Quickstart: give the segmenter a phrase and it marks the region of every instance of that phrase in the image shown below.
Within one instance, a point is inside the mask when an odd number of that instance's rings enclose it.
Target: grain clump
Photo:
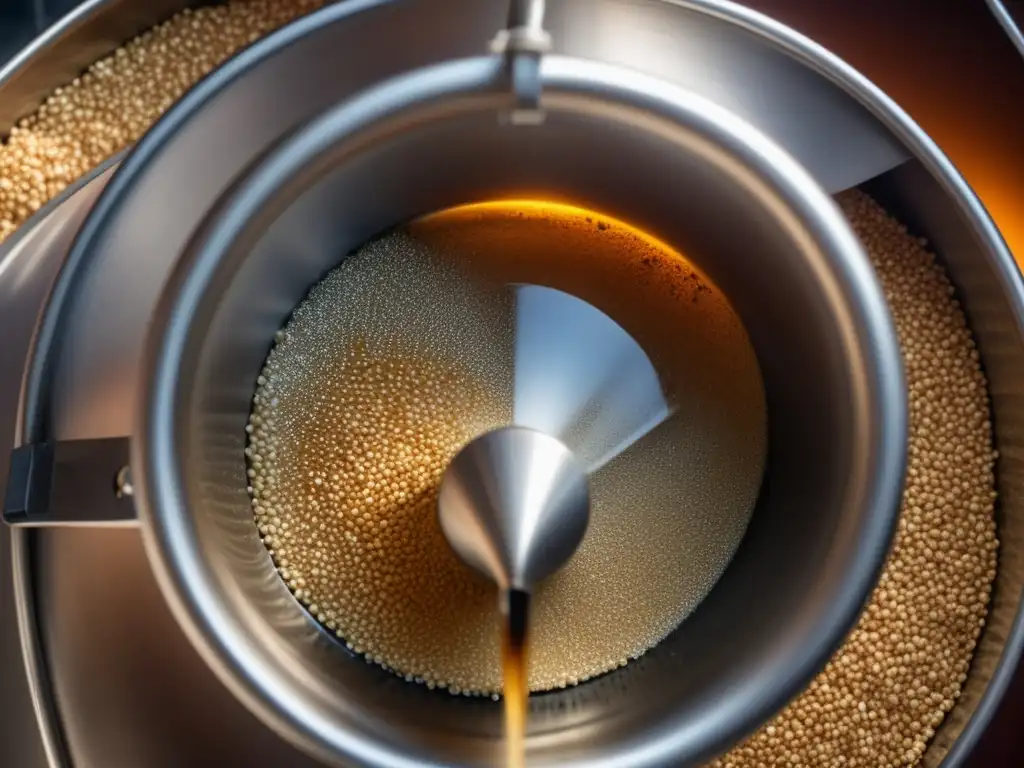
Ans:
[[[184,11],[130,41],[93,65],[73,82],[55,90],[35,113],[21,120],[0,148],[0,241],[8,236],[37,210],[76,179],[139,139],[164,111],[200,79],[236,51],[295,18],[323,4],[323,0],[252,0]]]
[[[500,364],[505,308],[496,297],[480,296],[458,274],[432,261],[427,251],[398,233],[364,247],[314,287],[279,334],[259,376],[249,425],[248,468],[255,520],[282,578],[308,611],[357,654],[410,680],[459,692],[492,693],[499,678],[497,621],[492,621],[498,598],[490,583],[470,572],[453,553],[437,523],[436,500],[441,473],[457,450],[475,435],[509,422],[508,395],[511,385]]]
[[[724,570],[744,533],[760,487],[767,432],[762,386],[753,351],[733,310],[702,282],[680,279],[681,255],[645,243],[617,221],[595,221],[585,209],[536,210],[511,202],[415,224],[365,245],[316,285],[285,325],[257,381],[249,443],[256,520],[284,578],[316,617],[367,659],[404,676],[459,693],[495,694],[502,690],[497,592],[455,558],[437,523],[436,484],[458,448],[484,431],[511,423],[524,386],[540,383],[550,391],[568,378],[579,391],[592,384],[573,365],[554,373],[572,338],[550,344],[552,307],[582,301],[575,290],[555,291],[539,313],[521,293],[523,284],[578,288],[603,305],[610,297],[595,281],[632,307],[647,306],[629,325],[658,350],[659,369],[684,382],[663,392],[677,407],[652,431],[591,472],[591,521],[582,544],[567,565],[537,587],[531,600],[530,690],[565,688],[623,665],[657,644],[697,606]],[[606,451],[606,435],[581,421],[562,433],[578,456]],[[543,341],[523,330],[538,322],[545,324]],[[568,274],[589,276],[588,285],[565,284]],[[538,262],[524,268],[524,251]],[[499,246],[500,233],[518,235]],[[562,416],[585,412],[569,405]]]
[[[864,193],[851,190],[838,199],[873,260],[893,315],[902,349],[909,392],[910,437],[907,476],[895,544],[880,581],[854,632],[808,689],[783,712],[743,744],[712,764],[717,768],[759,768],[763,766],[906,766],[918,763],[936,729],[959,697],[985,617],[996,567],[997,542],[994,519],[994,453],[988,392],[975,345],[947,274],[925,247]]]

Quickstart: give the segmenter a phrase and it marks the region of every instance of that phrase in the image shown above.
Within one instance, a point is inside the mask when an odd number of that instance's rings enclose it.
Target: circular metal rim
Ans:
[[[28,443],[45,435],[46,387],[51,369],[51,352],[77,279],[87,263],[87,254],[106,229],[104,224],[113,218],[151,158],[173,134],[177,125],[195,114],[206,100],[227,86],[263,57],[299,39],[322,20],[338,20],[367,8],[387,4],[388,0],[352,0],[320,10],[264,37],[223,64],[193,88],[159,120],[132,150],[98,201],[75,242],[49,296],[29,358],[20,440]],[[652,0],[714,17],[739,27],[791,54],[794,58],[836,84],[868,110],[920,161],[965,217],[990,268],[998,280],[1019,328],[1024,330],[1024,281],[997,228],[968,184],[934,142],[889,96],[840,58],[803,35],[768,16],[727,0]],[[1024,651],[1024,599],[1011,625],[1000,659],[973,714],[941,763],[951,768],[964,764],[999,706]],[[26,590],[30,589],[31,577],[25,557],[14,570],[14,579]],[[43,733],[59,733],[59,723],[40,720]]]
[[[990,12],[998,23],[1019,53],[1024,57],[1024,34],[1018,26],[1014,17],[1008,10],[1000,0],[985,0]]]
[[[187,402],[188,392],[181,380],[181,361],[197,341],[193,325],[212,283],[247,253],[262,227],[347,153],[358,153],[364,134],[389,133],[453,112],[499,109],[509,103],[498,57],[447,62],[402,75],[332,108],[280,144],[236,182],[175,267],[154,314],[148,341],[132,451],[144,539],[162,590],[191,639],[223,682],[275,727],[306,748],[311,737],[320,753],[362,759],[359,750],[376,751],[364,735],[336,732],[312,707],[299,707],[298,696],[282,696],[289,682],[265,671],[253,657],[259,653],[243,629],[217,617],[231,615],[209,571],[188,514],[180,460],[181,433],[175,416]],[[799,164],[753,127],[704,98],[646,75],[594,62],[551,55],[540,70],[550,107],[589,114],[634,111],[666,133],[678,126],[679,142],[705,146],[708,157],[754,196],[770,196],[789,209],[780,219],[792,218],[793,238],[809,238],[822,256],[809,262],[843,340],[843,352],[849,371],[857,437],[846,502],[863,508],[846,555],[838,558],[844,573],[824,600],[830,607],[802,632],[801,655],[789,657],[747,712],[722,712],[719,726],[701,741],[679,722],[626,754],[580,760],[580,765],[612,765],[625,758],[633,765],[652,766],[715,754],[761,724],[813,678],[852,628],[884,564],[897,523],[904,476],[907,392],[896,334],[886,302],[861,245],[837,207]],[[402,764],[398,754],[376,764]]]

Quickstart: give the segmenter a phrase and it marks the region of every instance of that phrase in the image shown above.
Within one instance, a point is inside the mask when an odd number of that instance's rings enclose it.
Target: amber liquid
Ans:
[[[525,742],[529,688],[528,677],[528,653],[529,593],[512,589],[502,595],[503,630],[502,635],[502,654],[506,751],[506,768],[525,768]]]

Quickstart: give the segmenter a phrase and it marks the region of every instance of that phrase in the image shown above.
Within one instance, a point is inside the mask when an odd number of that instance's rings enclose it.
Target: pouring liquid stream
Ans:
[[[528,667],[529,593],[515,589],[508,589],[501,596],[503,626],[502,631],[502,647],[503,693],[507,768],[525,768],[525,741],[529,690]]]

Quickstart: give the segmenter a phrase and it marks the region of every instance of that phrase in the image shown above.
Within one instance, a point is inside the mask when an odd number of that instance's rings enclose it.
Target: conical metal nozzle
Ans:
[[[468,443],[449,464],[440,486],[438,506],[440,525],[452,548],[468,564],[493,579],[500,588],[528,591],[567,562],[582,540],[589,521],[589,492],[586,472],[567,447],[554,437],[525,427],[504,427],[485,434]]]

